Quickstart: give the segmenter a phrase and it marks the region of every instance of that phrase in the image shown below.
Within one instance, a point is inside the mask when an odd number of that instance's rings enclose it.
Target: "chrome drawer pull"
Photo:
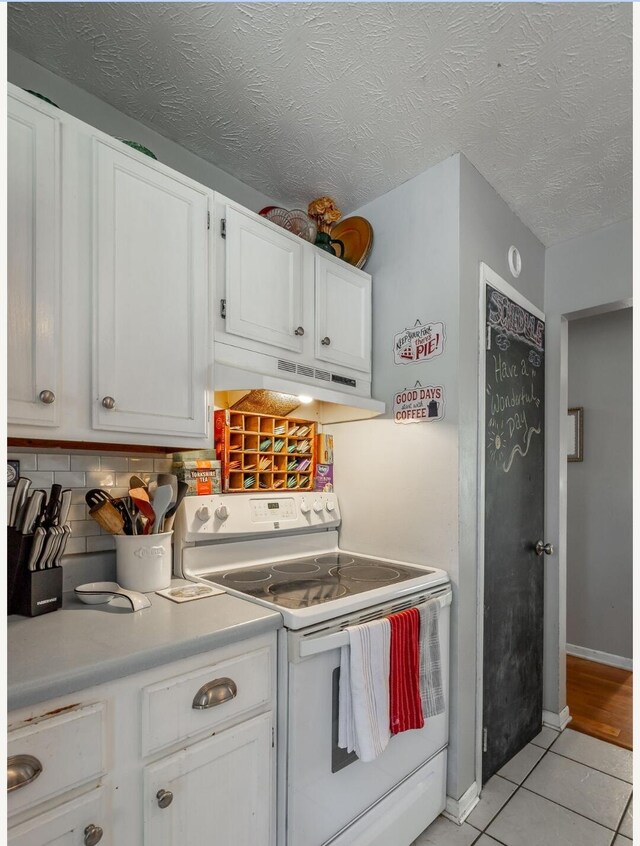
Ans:
[[[173,799],[173,793],[170,791],[161,789],[157,792],[156,797],[158,806],[162,809],[166,809],[172,803]]]
[[[39,393],[38,397],[41,402],[45,404],[52,404],[55,400],[55,393],[50,390],[43,390]]]
[[[207,709],[219,705],[236,697],[237,695],[237,687],[234,681],[229,678],[226,677],[214,680],[202,686],[193,699],[192,707],[195,709]]]
[[[32,782],[39,776],[43,769],[41,762],[33,756],[26,754],[11,756],[7,759],[7,793],[25,786]]]
[[[101,404],[104,408],[108,410],[112,410],[115,406],[115,399],[110,396],[105,396],[102,400]]]
[[[304,336],[305,332],[304,328],[302,326],[298,326],[293,333],[297,336]]]
[[[325,346],[329,346],[331,342],[330,338],[327,336],[326,336],[321,340],[321,344]]]
[[[99,826],[91,824],[84,829],[84,846],[96,846],[101,840],[103,836],[103,829]]]

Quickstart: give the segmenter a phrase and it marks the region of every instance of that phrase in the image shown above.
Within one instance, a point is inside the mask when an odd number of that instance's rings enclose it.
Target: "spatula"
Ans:
[[[156,489],[152,504],[155,515],[155,520],[152,533],[158,533],[162,530],[162,526],[165,514],[172,502],[173,492],[170,485],[159,485]]]
[[[188,484],[181,481],[177,483],[177,494],[175,503],[172,504],[166,513],[163,529],[164,533],[172,530],[177,510],[181,503],[189,488]]]
[[[149,499],[147,491],[143,488],[140,487],[129,490],[129,494],[133,501],[135,506],[142,515],[146,518],[147,522],[143,533],[148,535],[155,519],[155,513]]]

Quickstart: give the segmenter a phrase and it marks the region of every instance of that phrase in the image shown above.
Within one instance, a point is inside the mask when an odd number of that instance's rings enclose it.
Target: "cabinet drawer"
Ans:
[[[107,846],[112,842],[103,788],[98,788],[79,798],[63,804],[22,824],[8,830],[8,846],[83,846],[90,829],[99,828],[103,833],[99,840],[100,846]]]
[[[238,717],[268,702],[270,698],[271,652],[267,647],[205,667],[196,671],[145,687],[142,692],[142,754],[147,755],[221,724],[236,721]],[[198,693],[205,707],[196,709],[194,699]],[[207,689],[211,691],[207,703]]]
[[[42,767],[40,773],[31,781],[8,792],[8,814],[12,815],[100,777],[105,771],[105,709],[101,702],[53,716],[44,718],[30,725],[8,733],[7,755],[9,760],[14,756],[31,756],[35,761],[30,762],[32,768]]]

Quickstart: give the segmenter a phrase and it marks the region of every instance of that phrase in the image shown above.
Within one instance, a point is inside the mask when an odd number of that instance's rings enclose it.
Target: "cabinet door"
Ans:
[[[304,326],[302,302],[303,244],[297,236],[282,233],[231,206],[227,206],[225,211],[226,229],[226,269],[225,273],[226,319],[226,332],[295,352],[302,352],[304,331],[311,328]]]
[[[94,138],[94,337],[93,428],[183,436],[205,436],[207,432],[208,327],[208,221],[209,191],[134,154]]]
[[[62,805],[27,822],[8,829],[8,846],[84,846],[86,835],[94,835],[90,842],[97,842],[102,846],[108,846],[111,842],[107,816],[102,788],[98,788],[87,795]],[[99,831],[94,830],[91,826],[102,829],[103,833],[99,840],[94,839],[99,836]]]
[[[271,714],[265,714],[213,736],[145,768],[144,831],[144,846],[201,846],[208,843],[231,844],[235,846],[270,846],[273,842],[272,808],[274,804],[271,757],[273,753],[271,737]],[[166,808],[159,807],[158,793],[165,790],[172,794],[172,799]]]
[[[320,255],[316,255],[315,270],[316,319],[315,354],[317,359],[368,373],[371,369],[371,278],[361,272],[327,259]]]
[[[11,97],[8,102],[7,142],[8,146],[7,191],[8,313],[8,422],[53,426],[59,424],[60,378],[60,121]]]

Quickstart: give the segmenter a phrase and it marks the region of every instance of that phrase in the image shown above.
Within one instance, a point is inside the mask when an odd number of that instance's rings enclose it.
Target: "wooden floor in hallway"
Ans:
[[[567,660],[567,702],[572,718],[570,725],[572,729],[628,749],[632,749],[632,672],[568,655]]]

